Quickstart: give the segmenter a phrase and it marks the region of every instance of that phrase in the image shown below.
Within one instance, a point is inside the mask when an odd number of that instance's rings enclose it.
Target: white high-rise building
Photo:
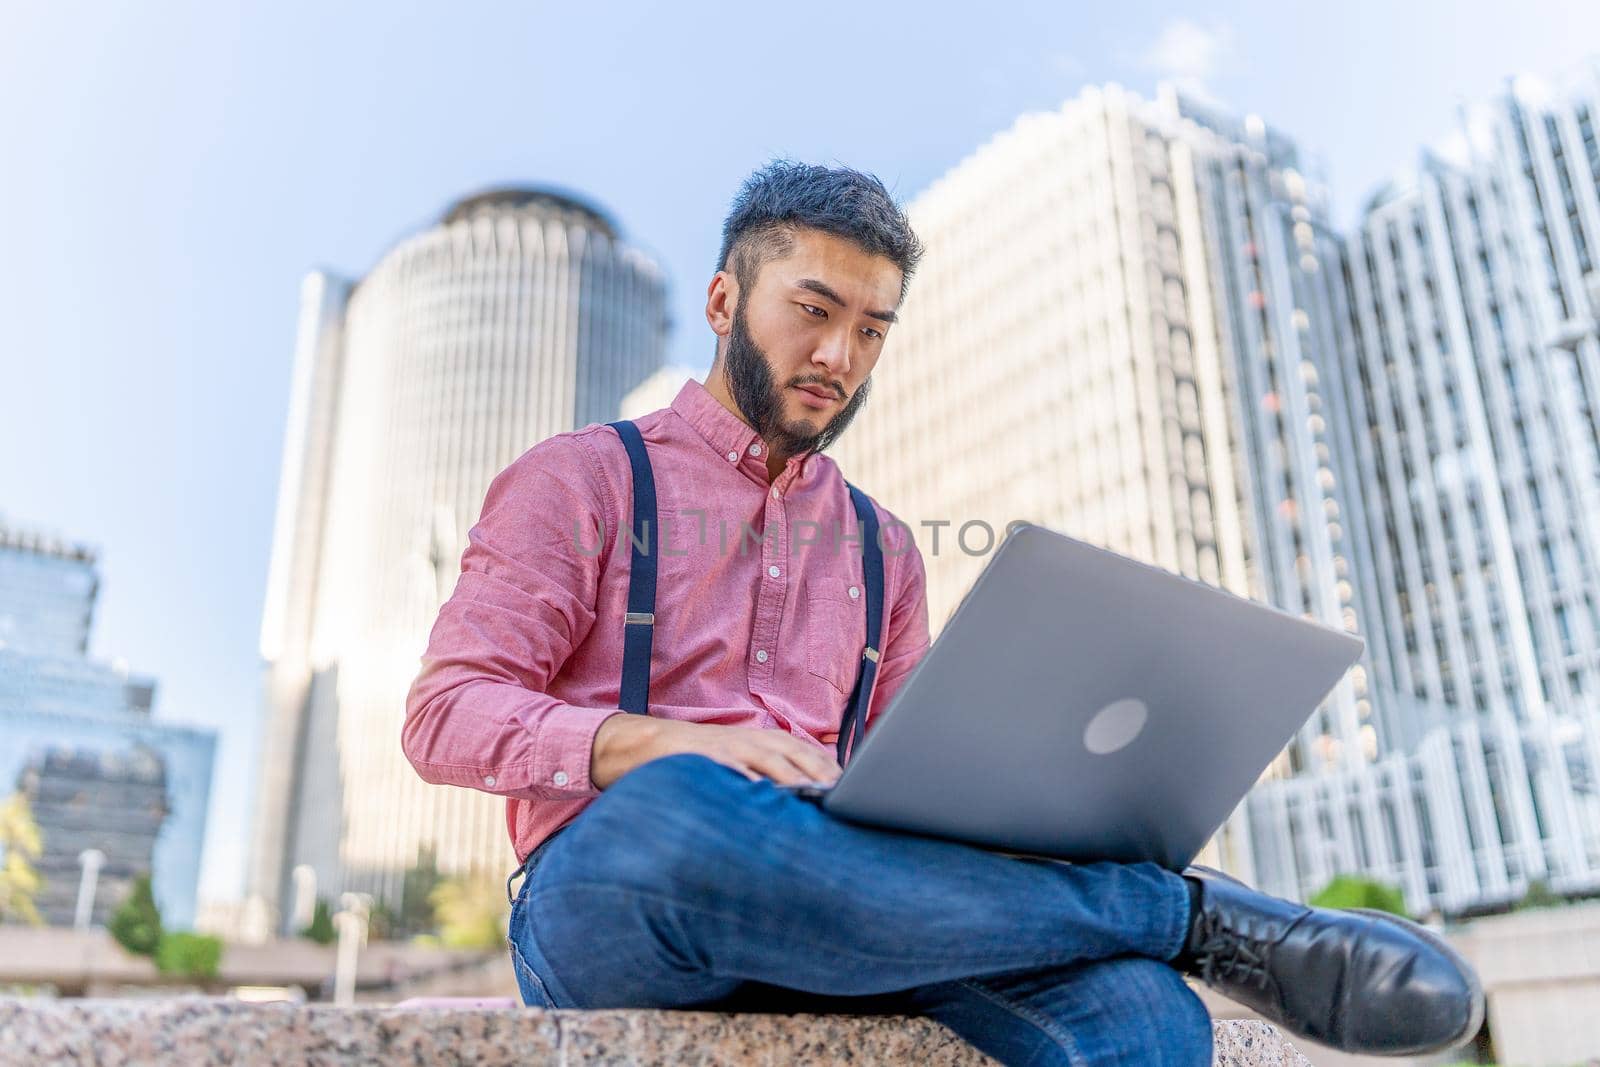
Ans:
[[[916,527],[929,572],[931,621],[941,626],[986,562],[988,535],[1015,518],[1034,521],[1157,565],[1355,632],[1361,629],[1361,601],[1349,547],[1350,473],[1338,461],[1338,420],[1322,382],[1329,309],[1319,298],[1321,272],[1338,262],[1318,192],[1300,171],[1293,145],[1255,120],[1236,123],[1168,90],[1155,105],[1113,87],[1087,90],[1056,112],[1026,115],[915,199],[908,211],[928,249],[862,415],[838,447],[844,469]],[[1378,722],[1364,667],[1340,684],[1274,765],[1279,776],[1366,763],[1378,755]],[[1251,820],[1237,813],[1216,842],[1221,863],[1282,889],[1282,876],[1255,863],[1292,852],[1298,813],[1292,800]],[[1314,849],[1305,878],[1331,878],[1337,865]]]
[[[1600,616],[1600,529],[1594,503],[1600,472],[1595,415],[1600,369],[1596,324],[1600,279],[1589,251],[1600,238],[1600,155],[1594,140],[1600,85],[1592,71],[1568,93],[1547,93],[1524,79],[1493,105],[1471,113],[1449,160],[1436,154],[1374,197],[1350,242],[1345,277],[1350,299],[1344,383],[1362,433],[1356,452],[1374,549],[1372,572],[1388,596],[1387,642],[1372,651],[1381,682],[1449,711],[1441,717],[1413,716],[1398,743],[1419,753],[1419,767],[1453,763],[1462,781],[1460,812],[1437,812],[1431,790],[1418,796],[1427,823],[1425,876],[1431,895],[1489,904],[1518,898],[1535,878],[1572,893],[1600,888]]]
[[[315,272],[305,282],[262,637],[267,710],[249,891],[282,912],[294,866],[309,863],[325,896],[349,889],[371,892],[395,904],[403,872],[429,844],[446,871],[504,868],[510,860],[503,799],[419,781],[399,748],[404,699],[439,607],[454,587],[467,537],[493,476],[540,439],[578,426],[614,418],[622,397],[663,365],[667,330],[666,283],[661,270],[596,209],[564,193],[510,188],[472,197],[453,206],[438,224],[400,243],[355,285]]]
[[[1219,837],[1216,858],[1274,893],[1306,897],[1340,873],[1362,873],[1400,885],[1412,910],[1464,911],[1514,901],[1538,878],[1565,892],[1600,886],[1599,524],[1600,366],[1596,336],[1600,243],[1600,96],[1593,70],[1568,87],[1543,93],[1526,80],[1471,123],[1458,164],[1429,159],[1419,177],[1381,192],[1350,241],[1335,233],[1291,143],[1252,118],[1239,121],[1167,89],[1153,105],[1114,88],[1088,90],[1053,113],[1026,115],[909,205],[928,252],[861,417],[837,448],[847,471],[915,526],[928,564],[933,624],[941,625],[983,566],[989,531],[1024,518],[1363,635],[1369,652],[1300,730]]]
[[[681,387],[690,379],[701,380],[705,373],[681,364],[673,364],[661,368],[622,398],[616,418],[633,419],[671,405]]]

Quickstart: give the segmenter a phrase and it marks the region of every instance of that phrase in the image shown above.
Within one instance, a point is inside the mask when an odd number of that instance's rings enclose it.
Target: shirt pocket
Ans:
[[[865,645],[865,615],[864,592],[857,583],[847,578],[827,577],[812,582],[806,591],[806,665],[809,673],[825,680],[842,694],[848,695],[854,685]]]

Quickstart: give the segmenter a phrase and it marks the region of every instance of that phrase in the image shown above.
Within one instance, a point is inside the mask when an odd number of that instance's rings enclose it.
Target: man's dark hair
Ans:
[[[902,278],[900,297],[903,301],[913,272],[924,251],[905,214],[878,178],[846,167],[826,167],[777,158],[746,178],[723,225],[723,242],[716,269],[731,269],[742,287],[753,285],[761,266],[768,260],[786,255],[792,250],[791,227],[807,227],[849,240],[866,253],[886,257],[900,267]]]

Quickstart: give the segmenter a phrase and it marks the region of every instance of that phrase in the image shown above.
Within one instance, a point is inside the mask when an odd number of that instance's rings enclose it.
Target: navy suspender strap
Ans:
[[[884,591],[884,568],[882,548],[879,539],[879,526],[873,502],[863,491],[846,482],[858,519],[858,528],[862,540],[863,566],[867,601],[866,624],[866,641],[856,681],[847,704],[837,743],[837,761],[842,767],[854,750],[857,737],[863,731],[880,656]]]
[[[631,713],[648,714],[650,675],[656,590],[659,533],[653,472],[640,432],[631,420],[608,423],[619,435],[627,451],[632,469],[632,517],[631,558],[624,639],[624,651],[619,707]]]
[[[632,421],[623,420],[607,424],[617,432],[627,450],[632,470],[632,501],[631,560],[624,639],[624,653],[619,708],[632,713],[647,715],[657,577],[656,539],[658,535],[656,499],[653,473],[641,435]],[[511,885],[524,872],[538,850],[557,835],[552,834],[529,854],[506,881],[508,901],[514,903]]]

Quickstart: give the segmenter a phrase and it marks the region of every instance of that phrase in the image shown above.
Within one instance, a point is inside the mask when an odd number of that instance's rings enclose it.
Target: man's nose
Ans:
[[[818,347],[813,356],[813,362],[826,369],[834,378],[844,378],[848,373],[852,362],[853,354],[850,350],[851,340],[847,336],[830,339]]]

